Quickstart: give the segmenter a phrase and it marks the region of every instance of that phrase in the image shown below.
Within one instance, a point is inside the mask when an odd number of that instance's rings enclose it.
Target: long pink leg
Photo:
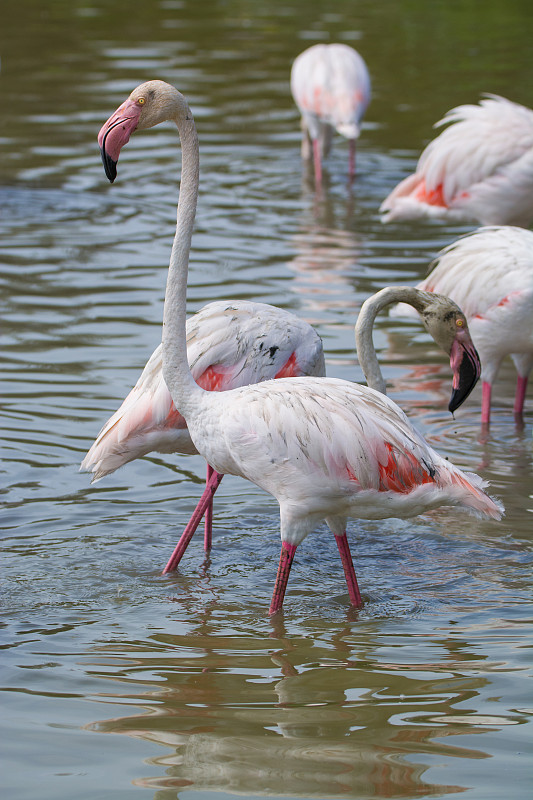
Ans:
[[[355,168],[356,146],[356,139],[349,139],[349,177],[351,181],[355,176]]]
[[[187,525],[162,573],[165,574],[176,569],[210,502],[224,475],[213,470],[213,473],[210,481],[206,486],[202,495]]]
[[[528,381],[528,376],[524,377],[518,376],[516,390],[514,406],[514,415],[522,415],[525,401],[526,392]]]
[[[320,186],[322,181],[322,171],[321,162],[320,147],[320,143],[318,139],[314,139],[312,142],[313,148],[314,161],[315,177],[315,182],[317,186]]]
[[[355,572],[346,534],[335,536],[343,566],[351,602],[354,607],[359,608],[363,605],[361,596]]]
[[[213,496],[212,494],[205,511],[204,524],[204,551],[209,553],[212,543],[212,529],[213,507]],[[206,487],[208,486],[215,471],[213,469],[208,463],[207,465]]]
[[[283,541],[276,580],[269,611],[269,614],[272,615],[281,610],[283,603],[289,575],[296,550],[296,545],[289,544]]]
[[[488,425],[490,421],[491,399],[491,390],[492,388],[490,383],[484,381],[482,384],[482,402],[481,423],[484,425]]]

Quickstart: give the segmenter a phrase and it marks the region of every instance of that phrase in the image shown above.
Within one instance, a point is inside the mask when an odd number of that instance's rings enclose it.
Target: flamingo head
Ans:
[[[481,363],[476,349],[470,335],[466,318],[457,304],[449,298],[435,293],[420,292],[425,297],[421,308],[417,308],[425,326],[434,339],[450,357],[450,363],[453,373],[453,387],[448,409],[453,413],[467,398],[473,389],[481,374]]]
[[[181,104],[188,111],[187,103],[181,94],[171,85],[159,80],[153,80],[139,85],[111,116],[102,127],[98,135],[98,139],[105,171],[109,181],[113,183],[117,174],[117,163],[122,147],[128,142],[131,135],[135,130],[150,128],[165,120],[174,119]]]

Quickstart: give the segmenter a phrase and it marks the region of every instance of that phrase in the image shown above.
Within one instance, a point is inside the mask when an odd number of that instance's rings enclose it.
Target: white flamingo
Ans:
[[[149,128],[169,119],[177,125],[182,147],[182,173],[175,234],[168,273],[163,326],[163,375],[175,405],[185,417],[194,446],[217,472],[245,477],[277,498],[280,508],[282,551],[269,613],[281,610],[290,570],[298,544],[324,519],[333,533],[342,559],[351,603],[360,607],[361,598],[346,536],[346,523],[349,516],[379,519],[392,516],[409,517],[440,506],[457,506],[485,517],[500,519],[503,508],[482,491],[483,483],[479,477],[459,470],[432,450],[396,405],[384,395],[369,388],[336,379],[309,377],[272,380],[223,392],[208,392],[195,382],[188,365],[186,335],[186,297],[188,264],[199,186],[199,146],[193,115],[184,97],[173,87],[161,81],[150,81],[136,88],[104,125],[98,136],[108,177],[114,181],[119,152],[135,129]],[[459,309],[449,321],[455,342],[460,342],[467,324]]]
[[[302,117],[301,122],[303,134],[302,145],[302,157],[306,160],[314,159],[316,185],[321,184],[322,160],[330,151],[334,130],[349,140],[349,177],[353,178],[355,171],[355,144],[360,132],[360,123],[370,101],[371,89],[369,73],[364,61],[357,51],[345,44],[316,44],[303,51],[293,62],[290,81],[293,97]]]
[[[512,357],[518,374],[513,413],[518,417],[522,417],[529,374],[533,366],[533,233],[523,228],[508,226],[482,227],[443,249],[431,264],[432,270],[425,280],[417,285],[422,291],[443,293],[454,299],[464,311],[474,343],[479,353],[482,366],[482,424],[488,425],[490,421],[492,387],[503,359],[508,355]],[[399,315],[411,315],[411,308],[401,305],[395,313]]]
[[[461,105],[449,111],[435,126],[450,125],[427,145],[420,158],[415,173],[406,178],[390,193],[381,206],[384,222],[424,218],[446,218],[454,220],[472,220],[485,225],[513,224],[528,227],[533,220],[533,110],[495,95],[488,95],[477,105]]]
[[[319,335],[310,325],[289,312],[266,304],[247,301],[217,301],[207,305],[187,320],[187,353],[192,375],[199,385],[210,391],[222,391],[270,379],[310,375],[326,375],[322,343]],[[82,462],[81,470],[92,471],[94,482],[127,463],[154,451],[168,453],[197,454],[184,418],[176,409],[162,376],[162,346],[159,345],[148,361],[138,381],[120,406],[103,427]],[[223,476],[208,466],[205,490],[180,540],[182,554],[205,513],[204,549],[210,550],[212,535],[212,499]],[[175,554],[164,571],[174,568],[180,559]]]

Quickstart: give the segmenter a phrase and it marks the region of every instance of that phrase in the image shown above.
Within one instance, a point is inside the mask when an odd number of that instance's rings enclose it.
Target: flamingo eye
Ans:
[[[140,97],[138,100],[139,105],[143,105],[145,103],[145,99],[144,97]]]
[[[463,327],[464,325],[464,321],[460,318],[456,320],[456,323],[457,327]]]

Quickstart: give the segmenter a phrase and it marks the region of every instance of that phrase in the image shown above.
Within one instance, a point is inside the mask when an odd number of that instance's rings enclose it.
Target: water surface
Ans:
[[[279,554],[279,516],[275,500],[237,478],[226,477],[217,495],[213,551],[207,562],[197,535],[174,576],[159,575],[201,491],[205,466],[200,458],[153,454],[92,486],[77,467],[101,426],[130,389],[159,339],[164,288],[175,214],[181,153],[172,125],[134,136],[122,155],[116,185],[106,184],[95,139],[99,127],[137,83],[155,77],[171,81],[186,94],[194,111],[201,141],[201,189],[190,271],[189,311],[217,298],[256,299],[287,308],[316,326],[324,341],[329,375],[361,381],[353,343],[353,325],[361,302],[388,283],[415,283],[437,251],[473,226],[441,223],[382,226],[377,208],[389,189],[412,169],[434,123],[447,109],[490,90],[531,106],[533,23],[527,2],[468,4],[338,0],[334,8],[314,0],[281,2],[169,0],[154,3],[6,0],[1,35],[0,277],[3,290],[3,691],[4,793],[10,800],[143,797],[164,800],[193,797],[400,798],[465,796],[474,800],[528,796],[528,744],[531,740],[529,671],[532,504],[532,398],[528,399],[523,429],[516,427],[511,413],[515,378],[511,363],[503,368],[490,435],[480,435],[480,389],[452,419],[446,410],[450,378],[446,360],[416,323],[379,318],[375,340],[391,393],[441,453],[487,479],[508,510],[502,523],[486,522],[445,510],[412,520],[352,521],[348,533],[365,602],[361,612],[350,611],[335,543],[322,527],[298,549],[282,618],[272,622],[266,616]],[[299,162],[299,120],[287,87],[290,62],[308,43],[341,40],[358,47],[372,73],[374,93],[358,148],[358,177],[352,188],[346,182],[347,145],[336,139],[320,197]]]

